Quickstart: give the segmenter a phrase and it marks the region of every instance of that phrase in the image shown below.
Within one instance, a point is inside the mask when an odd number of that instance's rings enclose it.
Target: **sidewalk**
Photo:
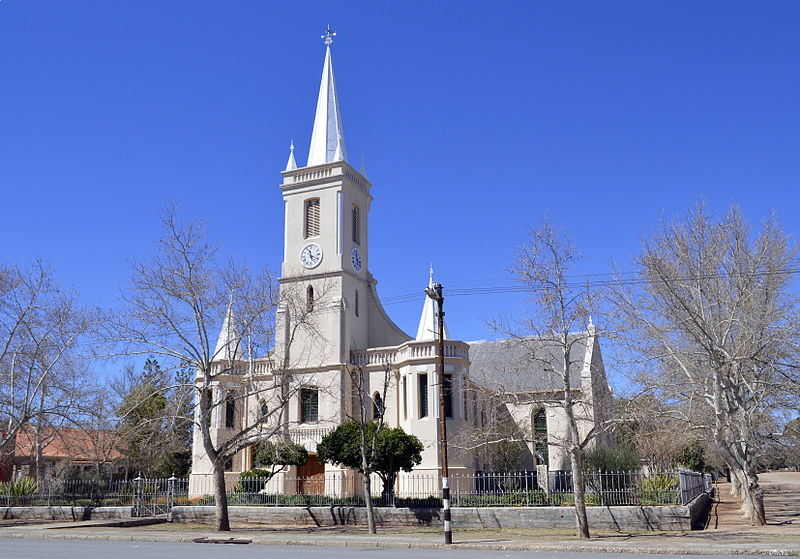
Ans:
[[[626,533],[593,531],[591,541],[576,540],[572,532],[553,530],[459,530],[455,527],[453,549],[557,551],[571,552],[648,553],[690,555],[707,555],[714,554],[800,556],[800,473],[792,477],[764,474],[763,479],[768,526],[752,528],[743,521],[726,487],[721,487],[718,493],[721,501],[712,511],[709,527],[705,531],[683,532],[650,532]],[[291,527],[238,526],[230,533],[215,532],[207,525],[165,523],[159,518],[159,523],[146,526],[109,527],[109,521],[27,524],[22,522],[0,521],[0,538],[64,539],[173,542],[191,542],[198,539],[215,540],[227,539],[246,540],[253,544],[361,547],[426,548],[444,548],[443,535],[439,530],[430,528],[380,529],[377,536],[368,535],[365,528],[351,527],[319,528]]]
[[[753,528],[749,530],[720,530],[680,533],[638,533],[634,534],[596,533],[590,541],[578,541],[570,534],[547,531],[455,531],[453,549],[567,551],[584,551],[618,553],[721,554],[800,555],[800,536],[777,533],[767,530]],[[376,536],[371,536],[364,530],[352,529],[299,529],[295,528],[267,529],[260,527],[239,527],[230,533],[217,533],[206,526],[162,524],[124,528],[92,526],[89,521],[77,527],[71,522],[68,530],[63,523],[39,525],[11,526],[0,528],[0,538],[65,539],[125,541],[190,542],[198,539],[217,540],[225,539],[248,540],[253,544],[362,547],[425,548],[444,548],[442,534],[430,529],[409,530],[404,533],[394,530],[383,530]]]

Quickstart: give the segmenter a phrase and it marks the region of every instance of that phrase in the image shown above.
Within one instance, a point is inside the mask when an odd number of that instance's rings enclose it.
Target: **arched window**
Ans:
[[[305,200],[304,217],[304,238],[319,236],[320,232],[320,202],[319,198]]]
[[[225,428],[234,428],[235,422],[235,400],[233,394],[228,394],[225,399]]]
[[[373,396],[373,419],[378,420],[383,413],[384,409],[384,405],[380,395],[377,391]]]
[[[358,317],[359,315],[359,293],[357,289],[355,292],[354,302],[354,306],[355,316]]]
[[[548,437],[546,411],[545,409],[540,409],[534,412],[533,421],[535,447],[536,463],[542,465],[548,465],[549,460],[548,451]]]
[[[307,312],[312,312],[314,308],[314,293],[313,286],[309,285],[307,288]]]

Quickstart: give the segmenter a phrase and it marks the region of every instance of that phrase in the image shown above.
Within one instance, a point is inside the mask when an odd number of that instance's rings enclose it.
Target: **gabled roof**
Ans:
[[[561,391],[564,387],[561,371],[563,370],[563,356],[561,345],[554,341],[530,337],[491,341],[469,342],[470,372],[470,379],[477,384],[494,392],[513,393]],[[594,343],[594,337],[588,333],[572,335],[570,353],[570,384],[572,389],[581,389],[581,373],[588,364],[590,354],[587,346]]]
[[[42,449],[43,457],[51,459],[67,459],[78,462],[83,461],[93,461],[99,458],[104,461],[110,461],[122,456],[117,449],[119,442],[117,435],[110,431],[91,430],[63,427],[57,429],[48,426],[42,430],[41,439],[46,440],[53,440]],[[14,452],[16,456],[30,456],[35,452],[34,431],[33,426],[26,426],[17,433]]]

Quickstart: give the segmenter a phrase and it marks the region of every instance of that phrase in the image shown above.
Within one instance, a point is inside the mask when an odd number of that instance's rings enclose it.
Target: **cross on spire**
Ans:
[[[326,45],[329,46],[331,45],[336,34],[331,28],[330,24],[328,24],[325,34],[321,35],[321,37]]]

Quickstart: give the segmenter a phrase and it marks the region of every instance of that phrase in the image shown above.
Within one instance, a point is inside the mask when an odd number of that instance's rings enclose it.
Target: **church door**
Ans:
[[[324,494],[325,485],[324,470],[324,463],[320,462],[315,454],[309,454],[306,464],[297,468],[297,493],[305,495],[320,495]]]

